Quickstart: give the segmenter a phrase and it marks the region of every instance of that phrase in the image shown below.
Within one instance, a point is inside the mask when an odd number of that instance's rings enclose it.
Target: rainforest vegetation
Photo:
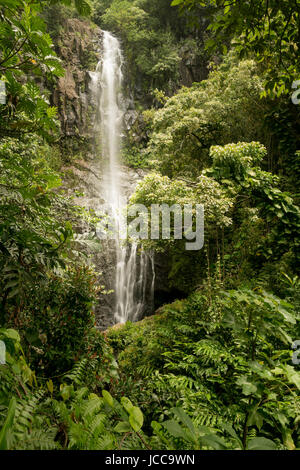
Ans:
[[[0,353],[7,352],[0,366],[0,449],[161,450],[300,450],[300,281],[299,277],[300,179],[300,0],[166,0],[0,0],[0,78],[6,94],[0,105]],[[124,59],[124,91],[133,98],[137,117],[123,139],[122,160],[127,166],[147,172],[128,204],[204,204],[205,213],[204,247],[198,251],[185,251],[184,240],[143,240],[142,246],[168,261],[169,302],[157,301],[152,314],[138,322],[118,325],[103,332],[97,328],[94,307],[100,297],[107,295],[106,288],[87,254],[89,243],[97,244],[101,257],[102,242],[80,234],[81,223],[94,224],[93,215],[75,203],[75,191],[68,191],[64,166],[78,157],[84,160],[89,141],[75,135],[76,145],[66,144],[59,108],[53,100],[53,91],[69,67],[59,53],[67,19],[73,18],[95,31],[97,27],[110,31],[121,40]],[[95,53],[84,50],[85,69],[94,70],[98,61]]]

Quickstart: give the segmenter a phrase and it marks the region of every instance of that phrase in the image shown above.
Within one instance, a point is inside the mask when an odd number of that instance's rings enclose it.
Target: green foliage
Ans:
[[[17,332],[13,330],[1,330],[1,337],[7,339],[12,337],[15,347],[9,362],[4,366],[0,366],[0,372],[2,376],[2,383],[8,381],[7,370],[22,387],[17,395],[9,399],[12,393],[12,389],[6,390],[2,387],[0,415],[0,449],[45,449],[103,450],[120,449],[151,449],[150,443],[152,439],[158,448],[165,448],[164,441],[160,439],[159,432],[156,437],[145,435],[142,429],[144,419],[140,408],[133,405],[128,398],[122,397],[120,402],[113,398],[107,390],[102,390],[102,397],[94,393],[90,393],[89,388],[84,386],[90,365],[85,359],[78,363],[70,373],[64,375],[59,388],[50,380],[39,391],[33,382],[29,388],[22,383],[17,371],[18,355],[20,344]],[[181,409],[175,411],[186,423],[187,418]],[[167,422],[164,427],[169,427]]]
[[[0,164],[1,168],[0,187],[1,196],[0,213],[0,264],[1,308],[0,319],[2,325],[6,324],[19,329],[24,342],[27,357],[40,374],[56,375],[69,370],[80,355],[98,356],[103,353],[103,341],[101,337],[91,333],[95,320],[92,313],[93,304],[101,290],[96,276],[92,269],[83,264],[83,260],[78,257],[78,250],[84,243],[84,239],[74,236],[71,221],[78,220],[79,215],[70,201],[59,189],[61,182],[59,175],[50,168],[47,161],[50,149],[37,138],[30,140],[16,141],[12,139],[3,139],[0,148]]]
[[[167,100],[163,108],[156,111],[153,120],[153,130],[148,147],[148,151],[155,167],[164,174],[171,176],[184,175],[191,178],[209,163],[208,155],[210,146],[216,143],[223,144],[231,142],[255,140],[259,138],[263,138],[260,118],[266,104],[260,100],[260,94],[262,90],[262,84],[257,72],[257,67],[253,61],[245,61],[238,63],[230,54],[222,65],[211,73],[208,79],[194,85],[190,88],[184,87],[175,95]]]
[[[158,0],[154,2],[149,0],[143,1],[111,0],[106,2],[95,2],[94,20],[104,28],[112,31],[121,36],[124,46],[130,77],[134,81],[138,99],[144,102],[151,99],[151,90],[157,87],[163,88],[170,93],[174,91],[180,82],[180,64],[189,43],[190,60],[201,63],[200,58],[201,54],[199,51],[201,42],[201,38],[191,43],[189,36],[190,31],[186,26],[186,21],[181,19],[171,7],[168,0]],[[141,90],[144,96],[139,97]],[[185,62],[190,63],[187,56]]]
[[[212,304],[207,292],[195,294],[185,301],[164,307],[161,313],[134,326],[125,326],[125,329],[111,330],[110,337],[113,345],[120,337],[123,351],[119,355],[121,381],[118,385],[130,396],[143,401],[142,409],[148,419],[153,420],[153,415],[160,424],[170,413],[170,406],[182,407],[193,420],[201,435],[202,426],[213,428],[224,437],[227,448],[272,448],[283,446],[294,449],[299,439],[299,373],[291,364],[291,333],[298,320],[291,305],[268,292],[244,290],[221,292],[214,296]],[[190,436],[172,420],[167,426],[155,425],[158,433],[165,428],[174,437],[180,437],[189,443],[187,448],[198,448],[199,442]],[[127,378],[135,363],[140,364],[133,381]],[[213,445],[224,447],[217,438]],[[181,442],[181,448],[186,448]]]
[[[0,241],[1,253],[0,257],[1,273],[0,280],[2,291],[2,322],[7,314],[7,309],[11,303],[20,305],[24,300],[32,282],[45,279],[47,270],[65,266],[66,248],[73,235],[70,223],[63,221],[67,206],[63,197],[53,190],[61,184],[59,176],[48,167],[39,141],[15,141],[11,139],[2,140],[0,148],[0,164],[1,168],[0,187],[1,196],[0,215]]]
[[[172,228],[170,240],[141,240],[144,246],[161,252],[167,248],[171,259],[171,268],[169,274],[170,284],[189,292],[188,287],[199,285],[208,274],[202,269],[205,262],[209,271],[218,263],[219,281],[227,283],[226,273],[230,272],[230,280],[231,286],[235,275],[239,280],[249,278],[249,271],[264,263],[271,263],[290,253],[293,258],[289,266],[293,269],[298,262],[299,230],[299,209],[290,194],[280,190],[280,179],[259,167],[266,154],[266,148],[258,142],[240,143],[221,146],[212,146],[209,152],[210,166],[204,169],[197,178],[190,180],[185,177],[170,178],[156,173],[147,175],[139,185],[130,200],[130,204],[143,204],[149,208],[153,204],[168,204],[171,208],[172,204],[203,204],[205,209],[205,250],[192,254],[185,251],[184,240],[175,240]],[[239,266],[238,272],[235,266]]]
[[[146,168],[146,170],[149,166],[149,162],[143,148],[141,147],[136,146],[134,147],[130,147],[123,149],[122,156],[122,160],[124,164],[130,167],[135,168]]]
[[[174,204],[179,204],[181,208],[185,204],[203,204],[205,208],[205,226],[207,238],[215,234],[216,227],[221,228],[227,227],[231,225],[232,221],[230,212],[233,205],[233,200],[226,191],[224,191],[221,185],[213,179],[209,178],[204,175],[199,176],[196,182],[192,183],[184,179],[171,179],[166,176],[162,176],[157,173],[150,173],[138,185],[134,194],[130,200],[130,204],[143,204],[150,209],[152,204],[166,204],[170,207]],[[179,249],[181,252],[185,249],[184,240],[174,240],[174,216],[172,215],[171,220],[172,228],[170,234],[170,239],[148,240],[141,241],[146,248],[161,251],[167,248],[170,250],[170,255],[175,254]],[[149,214],[148,221],[149,234],[151,226],[151,218]],[[190,255],[193,256],[196,254],[187,253],[186,256]]]
[[[0,449],[42,449],[46,450],[66,447],[80,449],[87,447],[86,443],[82,446],[82,442],[85,438],[89,438],[91,448],[99,448],[100,441],[103,448],[110,448],[106,431],[110,412],[100,415],[99,411],[103,408],[104,402],[97,395],[89,393],[88,388],[82,388],[84,383],[88,386],[91,382],[89,378],[93,374],[92,384],[95,383],[98,371],[94,366],[95,358],[83,359],[75,365],[71,372],[62,376],[60,386],[57,378],[41,384],[36,381],[35,374],[30,370],[25,361],[20,343],[20,338],[16,330],[0,329],[0,338],[5,341],[7,348],[6,364],[0,366],[1,385],[0,390]],[[98,380],[98,385],[105,383]],[[111,356],[107,356],[107,360],[111,360]],[[66,441],[61,433],[65,433]]]
[[[40,286],[30,292],[30,297],[24,305],[15,322],[21,329],[26,345],[26,353],[33,367],[42,374],[48,376],[60,374],[71,368],[75,361],[84,356],[93,357],[99,357],[103,352],[103,339],[101,335],[92,337],[90,333],[94,326],[95,319],[92,313],[92,308],[100,289],[97,285],[97,279],[95,273],[86,266],[80,266],[66,269],[62,275],[49,275],[48,281],[42,284],[43,290],[41,295]]]
[[[25,449],[42,449],[40,448],[51,449],[55,447],[53,429],[48,422],[43,421],[43,417],[37,417],[36,413],[40,402],[44,396],[44,392],[38,390],[35,374],[29,367],[26,362],[20,341],[20,336],[15,329],[0,329],[0,339],[5,342],[6,348],[6,363],[0,366],[0,433],[0,449],[4,450],[21,447]]]
[[[189,449],[200,450],[207,449],[222,450],[226,449],[226,443],[217,435],[215,430],[205,426],[195,426],[193,422],[187,414],[180,408],[173,408],[171,411],[177,419],[171,419],[166,421],[161,424],[155,421],[151,423],[155,433],[160,440],[165,443],[167,450],[178,449]]]
[[[6,419],[0,433],[0,450],[7,450],[9,447],[9,431],[12,426],[13,421],[15,416],[16,406],[16,401],[14,397],[11,400],[9,405]]]
[[[54,52],[51,37],[47,34],[45,25],[40,15],[42,2],[37,1],[29,2],[21,0],[6,0],[1,4],[0,37],[0,48],[1,52],[0,69],[0,78],[5,82],[7,95],[5,105],[1,105],[0,114],[0,131],[2,135],[36,132],[46,137],[51,135],[57,128],[56,119],[56,109],[49,106],[47,94],[41,92],[33,80],[43,76],[50,78],[54,76],[60,76],[64,73],[59,59]]]
[[[51,0],[51,2],[49,3],[55,4],[60,3],[67,6],[74,5],[74,6],[80,15],[84,16],[88,16],[91,12],[91,7],[89,2],[85,0]]]
[[[56,108],[49,105],[49,92],[44,86],[42,91],[37,84],[43,80],[48,83],[65,73],[61,63],[61,59],[56,55],[51,38],[47,31],[46,25],[42,15],[45,2],[38,0],[29,1],[19,0],[3,0],[0,10],[0,78],[6,85],[6,103],[0,106],[0,136],[17,136],[30,133],[36,133],[50,140],[58,129],[58,123],[56,117]],[[86,15],[92,13],[88,2],[84,0],[51,0],[50,4],[69,5],[74,5],[79,14]]]
[[[225,49],[231,39],[231,44],[238,52],[241,58],[250,53],[257,58],[258,62],[262,63],[266,79],[267,92],[279,95],[283,93],[290,94],[292,81],[299,78],[299,58],[298,54],[299,44],[299,19],[300,11],[298,2],[291,2],[284,0],[258,0],[247,2],[240,0],[229,1],[217,0],[202,1],[198,0],[174,0],[171,5],[178,6],[183,10],[186,8],[195,12],[201,10],[201,16],[208,16],[210,21],[208,27],[212,34],[206,44],[207,48],[212,49],[219,47]]]
[[[233,188],[233,180],[238,184],[237,189],[240,195],[243,195],[249,198],[248,204],[257,207],[261,218],[266,221],[268,228],[268,232],[262,244],[257,247],[257,254],[268,260],[279,258],[285,252],[289,250],[294,253],[296,263],[298,262],[299,230],[300,216],[299,207],[295,205],[293,200],[290,194],[279,190],[279,178],[268,172],[263,171],[256,165],[263,160],[266,150],[260,143],[236,144],[230,144],[224,147],[217,146],[211,148],[210,153],[213,163],[211,169],[206,170],[206,174],[214,176],[223,186]]]

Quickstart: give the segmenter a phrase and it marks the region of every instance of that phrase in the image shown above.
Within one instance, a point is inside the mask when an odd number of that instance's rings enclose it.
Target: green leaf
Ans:
[[[143,422],[143,414],[140,409],[140,408],[134,406],[131,410],[130,413],[129,418],[129,422],[133,429],[137,432],[142,428]]]
[[[50,380],[46,382],[47,387],[49,391],[51,394],[52,396],[54,389],[53,382],[50,378]]]
[[[61,397],[62,397],[64,401],[66,401],[70,398],[71,394],[73,391],[73,385],[60,384],[60,391]]]
[[[121,403],[124,408],[127,412],[129,414],[130,414],[133,408],[133,405],[130,400],[126,397],[122,397],[121,399]]]
[[[120,422],[115,426],[114,431],[119,433],[123,433],[130,432],[132,428],[131,427],[130,423],[125,421],[121,421],[123,422]]]
[[[9,433],[13,425],[14,418],[16,409],[16,398],[12,397],[9,404],[7,416],[3,426],[0,432],[0,450],[5,450],[9,449]]]
[[[4,331],[4,336],[7,338],[11,339],[15,341],[20,342],[20,338],[19,334],[16,330],[12,329],[7,329],[5,330]]]
[[[210,434],[200,438],[202,444],[203,444],[212,448],[216,450],[223,450],[227,448],[226,444],[223,439],[218,436],[214,434]]]
[[[228,433],[232,438],[236,440],[242,450],[243,446],[243,445],[241,440],[231,425],[225,423],[221,426],[225,429],[224,430],[228,432]]]
[[[292,431],[288,429],[284,429],[282,433],[283,441],[284,445],[290,450],[295,450],[296,448],[294,441],[292,437]]]
[[[196,432],[192,421],[188,415],[180,408],[172,408],[171,410],[183,423],[189,429],[192,434],[195,434]]]
[[[155,421],[151,421],[151,426],[155,434],[160,437],[160,439],[169,447],[167,448],[172,448],[172,444],[168,438],[166,437],[161,424]]]
[[[258,437],[249,441],[247,448],[249,450],[274,450],[277,448],[276,443],[269,439],[262,437]]]
[[[253,425],[257,427],[259,431],[261,430],[263,423],[263,418],[257,410],[258,405],[256,405],[251,411],[247,422],[248,426],[253,426]]]
[[[285,309],[280,306],[278,308],[279,313],[283,316],[286,321],[292,324],[296,324],[296,320],[292,314]]]
[[[238,379],[236,383],[238,383],[236,384],[242,386],[242,391],[245,396],[248,396],[257,392],[257,386],[251,382],[250,382],[246,376],[243,376],[239,378]]]
[[[105,390],[102,390],[102,395],[104,399],[104,400],[109,406],[113,408],[114,406],[114,402],[113,398],[109,392]]]
[[[176,438],[181,438],[187,441],[188,442],[190,442],[190,437],[178,422],[174,420],[169,420],[161,424],[163,424],[163,425],[172,436]]]

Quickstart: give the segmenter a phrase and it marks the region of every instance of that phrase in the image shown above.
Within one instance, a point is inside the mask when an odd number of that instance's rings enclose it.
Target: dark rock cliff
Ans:
[[[65,75],[59,78],[52,88],[51,99],[51,104],[57,107],[59,117],[61,124],[61,144],[76,150],[84,143],[90,142],[93,136],[92,129],[94,110],[91,101],[90,78],[89,71],[94,71],[100,56],[102,31],[89,21],[76,18],[67,18],[63,23],[60,34],[55,37],[54,41],[56,52],[62,61],[65,71]]]

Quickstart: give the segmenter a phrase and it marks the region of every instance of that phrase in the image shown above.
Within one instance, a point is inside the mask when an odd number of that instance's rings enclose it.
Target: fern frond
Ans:
[[[77,362],[69,373],[65,374],[63,378],[65,379],[69,379],[71,382],[76,384],[77,385],[81,385],[83,382],[84,377],[86,373],[87,363],[88,365],[88,360],[84,357],[81,361]]]

